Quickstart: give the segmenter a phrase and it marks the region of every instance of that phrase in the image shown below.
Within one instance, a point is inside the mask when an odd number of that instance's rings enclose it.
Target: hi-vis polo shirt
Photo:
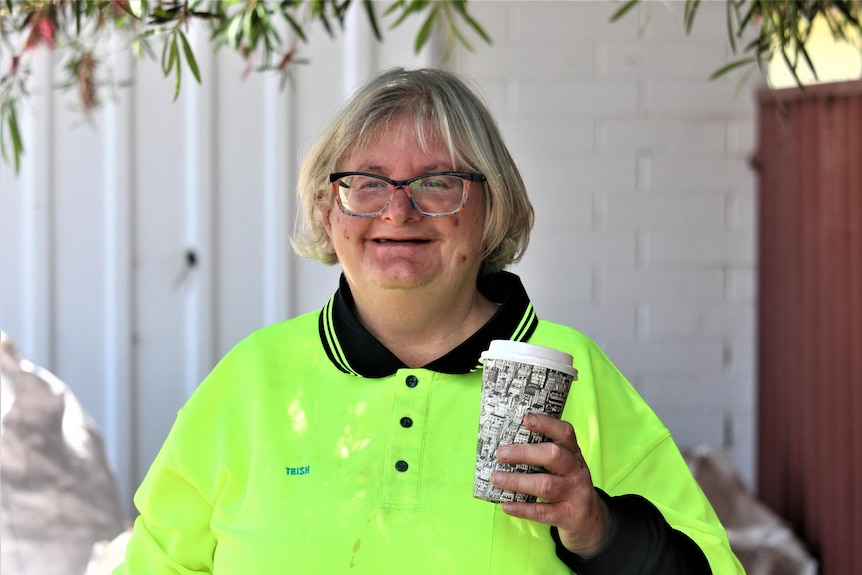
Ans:
[[[504,271],[480,282],[480,290],[500,307],[496,315],[467,342],[424,368],[407,368],[362,327],[351,312],[351,297],[345,281],[323,310],[268,327],[249,336],[223,358],[182,409],[134,499],[140,512],[119,574],[214,573],[220,575],[448,574],[563,574],[573,572],[558,558],[549,526],[507,516],[498,505],[472,498],[481,380],[478,358],[492,338],[519,339],[572,353],[578,373],[563,417],[572,423],[596,486],[611,496],[637,493],[653,503],[672,527],[691,538],[705,554],[715,575],[742,573],[715,514],[692,477],[665,427],[593,342],[575,330],[537,319],[518,277]],[[620,572],[588,561],[583,573]]]

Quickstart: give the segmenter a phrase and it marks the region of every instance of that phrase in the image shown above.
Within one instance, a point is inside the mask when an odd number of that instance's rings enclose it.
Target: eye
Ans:
[[[386,189],[387,184],[381,180],[369,177],[355,177],[349,184],[350,188],[356,191],[370,193]]]
[[[417,181],[418,187],[422,192],[433,192],[438,193],[447,191],[452,185],[449,178],[442,176],[430,176]]]

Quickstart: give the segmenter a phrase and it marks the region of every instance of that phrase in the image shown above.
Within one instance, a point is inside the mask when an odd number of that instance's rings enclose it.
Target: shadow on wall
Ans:
[[[0,575],[84,575],[96,542],[113,538],[123,531],[124,526],[114,474],[107,460],[101,433],[66,385],[51,373],[24,359],[13,340],[0,330],[0,492],[2,503],[0,518]]]

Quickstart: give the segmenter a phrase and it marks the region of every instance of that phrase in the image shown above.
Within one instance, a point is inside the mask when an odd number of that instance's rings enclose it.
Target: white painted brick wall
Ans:
[[[242,78],[240,60],[198,49],[206,78],[201,88],[185,82],[180,102],[170,104],[172,84],[163,80],[156,64],[120,65],[136,82],[96,124],[97,130],[73,129],[78,117],[67,111],[68,98],[50,92],[50,54],[41,56],[32,109],[21,112],[29,149],[20,180],[0,163],[0,189],[3,278],[0,323],[20,339],[27,354],[71,384],[85,408],[103,425],[127,500],[165,434],[173,414],[215,359],[251,330],[290,314],[319,308],[335,285],[338,270],[286,254],[291,207],[286,197],[303,153],[359,78],[384,65],[425,66],[434,59],[411,53],[414,27],[387,32],[385,43],[330,40],[321,29],[313,33],[310,65],[294,69],[295,89],[275,93],[276,79]],[[755,201],[753,175],[747,162],[754,146],[753,84],[739,86],[740,75],[713,82],[707,76],[729,58],[723,2],[703,2],[691,37],[682,30],[682,3],[648,1],[617,24],[608,20],[623,0],[470,0],[470,8],[495,41],[490,48],[474,38],[475,52],[458,51],[450,67],[466,75],[486,98],[527,181],[537,212],[537,225],[525,261],[517,266],[541,316],[575,326],[595,338],[661,415],[682,447],[704,442],[726,447],[751,484],[754,472]],[[185,249],[197,247],[202,266],[181,282]]]
[[[619,1],[471,1],[473,12],[493,35],[493,49],[477,44],[475,52],[459,51],[454,67],[471,78],[489,102],[527,183],[536,208],[537,224],[525,260],[513,269],[522,275],[541,316],[575,326],[596,339],[656,410],[683,446],[707,443],[726,448],[750,484],[754,479],[755,198],[754,177],[747,161],[754,147],[754,90],[758,75],[741,84],[741,73],[710,82],[708,75],[731,59],[723,3],[702,3],[691,36],[684,34],[681,3],[647,2],[615,24],[608,21]]]

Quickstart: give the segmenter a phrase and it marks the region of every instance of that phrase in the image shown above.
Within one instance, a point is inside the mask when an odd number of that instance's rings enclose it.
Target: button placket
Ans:
[[[405,385],[411,389],[415,389],[418,385],[419,380],[416,375],[410,374],[405,379]],[[406,429],[412,427],[413,423],[412,418],[405,416],[406,417],[401,417],[399,422],[401,427]],[[409,466],[407,462],[403,460],[398,460],[395,466],[398,471],[401,472],[407,471]]]
[[[389,436],[386,455],[383,505],[397,507],[419,505],[424,439],[423,428],[430,399],[432,374],[423,371],[413,372],[404,369],[395,377],[395,391],[389,425]]]

